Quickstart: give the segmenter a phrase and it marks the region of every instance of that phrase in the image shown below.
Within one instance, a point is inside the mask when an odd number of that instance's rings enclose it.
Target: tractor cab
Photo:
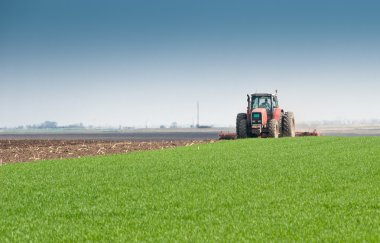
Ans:
[[[274,95],[262,94],[264,95],[253,94],[251,97],[251,105],[250,109],[252,110],[258,108],[264,108],[266,109],[268,113],[272,113],[272,112],[274,108],[278,108],[278,101],[276,96]]]

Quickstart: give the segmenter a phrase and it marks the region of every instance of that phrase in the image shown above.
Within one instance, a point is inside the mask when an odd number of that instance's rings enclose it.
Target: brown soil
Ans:
[[[79,158],[83,156],[89,156],[109,154],[120,154],[134,151],[149,150],[155,150],[180,146],[190,146],[197,144],[209,142],[213,142],[213,140],[181,141],[148,141],[144,142],[140,141],[125,141],[121,142],[99,141],[91,141],[87,140],[83,141],[72,140],[74,141],[60,140],[0,140],[0,164],[7,163],[22,162],[42,160],[68,158]]]

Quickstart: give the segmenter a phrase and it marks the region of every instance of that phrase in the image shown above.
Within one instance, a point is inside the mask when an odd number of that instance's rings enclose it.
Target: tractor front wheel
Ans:
[[[272,119],[271,121],[270,119],[269,128],[269,132],[268,137],[273,138],[278,138],[279,136],[279,124],[277,120],[276,119]]]

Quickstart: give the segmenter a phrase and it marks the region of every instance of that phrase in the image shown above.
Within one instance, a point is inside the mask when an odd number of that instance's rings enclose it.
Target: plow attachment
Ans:
[[[237,135],[236,133],[228,132],[220,132],[219,135],[219,140],[232,140],[237,139]],[[296,136],[298,137],[311,136],[320,136],[320,133],[315,130],[311,132],[307,131],[300,132],[296,132]]]
[[[219,135],[219,139],[222,140],[232,140],[237,139],[237,134],[235,133],[226,133],[220,132]]]
[[[315,130],[312,132],[296,132],[296,136],[320,136],[320,133]]]

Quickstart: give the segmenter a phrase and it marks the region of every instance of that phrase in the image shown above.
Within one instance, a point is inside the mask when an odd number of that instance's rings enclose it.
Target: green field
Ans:
[[[223,241],[236,242],[257,240],[262,241],[380,241],[380,137],[335,138],[331,137],[288,139],[252,139],[222,142],[156,151],[150,151],[110,156],[14,164],[0,166],[0,242],[14,241],[19,242],[32,241],[47,242],[66,241],[75,242],[88,240],[93,241],[191,241],[206,242]]]

